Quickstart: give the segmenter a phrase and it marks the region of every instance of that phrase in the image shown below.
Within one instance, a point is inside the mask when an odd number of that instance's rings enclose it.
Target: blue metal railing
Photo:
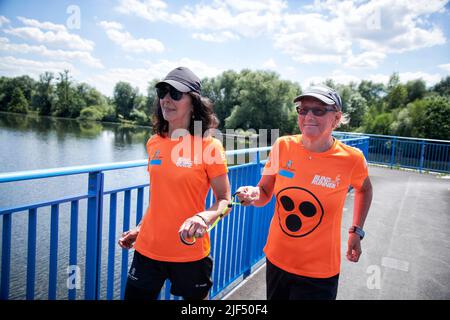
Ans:
[[[144,192],[148,184],[137,185],[106,191],[104,189],[104,171],[147,166],[147,160],[108,164],[0,174],[0,183],[14,182],[33,179],[39,179],[80,174],[88,174],[88,192],[85,194],[10,208],[0,208],[0,217],[2,217],[0,299],[10,299],[11,271],[11,253],[15,256],[26,255],[26,279],[25,298],[31,300],[36,298],[36,285],[43,286],[36,278],[39,273],[36,267],[37,258],[41,261],[42,257],[37,254],[37,243],[38,221],[44,223],[38,219],[45,209],[50,209],[50,242],[48,260],[48,280],[46,293],[47,299],[76,299],[80,292],[84,293],[84,299],[112,299],[123,296],[129,265],[130,251],[118,249],[117,243],[119,219],[122,219],[122,231],[128,230],[131,226],[132,196],[136,193],[135,225],[142,219],[144,204]],[[250,274],[252,267],[264,257],[263,249],[274,207],[274,199],[263,208],[245,207],[237,207],[211,231],[211,254],[214,260],[213,283],[209,298],[220,297],[231,284]],[[254,159],[249,163],[229,167],[229,174],[232,192],[242,185],[256,185],[261,176],[261,169],[265,161],[260,161],[260,153],[268,151],[270,147],[255,148],[226,152],[228,157],[240,154],[252,154]],[[22,212],[28,212],[28,224],[26,249],[14,248],[16,252],[12,252],[12,218],[17,216]],[[345,143],[358,147],[367,155],[369,137],[358,137],[351,139],[344,139]],[[77,274],[69,273],[67,279],[59,276],[57,271],[60,264],[68,260],[69,266],[73,266]],[[59,245],[59,236],[69,232],[68,249]],[[161,299],[175,299],[170,294],[170,283],[166,282]],[[76,276],[80,277],[80,273],[84,275],[84,287],[71,285]],[[80,203],[86,202],[86,225],[80,224],[82,215]],[[79,246],[80,240],[78,236],[80,232],[85,234],[85,246]],[[60,223],[60,217],[64,218],[70,214],[67,225]],[[212,204],[213,197],[210,191],[206,200],[207,204]],[[60,208],[65,205],[70,206],[70,210],[60,212]],[[109,204],[109,212],[104,216],[105,204]],[[121,260],[116,257],[117,250],[121,250]],[[118,210],[120,199],[123,195],[123,200],[120,204],[124,210]],[[67,294],[57,294],[65,290]],[[109,203],[104,199],[109,196]],[[62,253],[68,251],[67,257]],[[106,254],[106,260],[101,254]]]
[[[387,165],[391,167],[401,167],[415,169],[421,172],[426,171],[430,171],[450,173],[450,141],[446,140],[439,140],[412,138],[371,134],[364,134],[341,132],[335,132],[334,135],[340,139],[350,139],[361,136],[370,137],[368,148],[368,156],[367,158],[370,163]]]

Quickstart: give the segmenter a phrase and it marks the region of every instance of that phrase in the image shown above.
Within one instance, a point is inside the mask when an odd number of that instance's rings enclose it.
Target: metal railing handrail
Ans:
[[[148,159],[139,160],[120,162],[99,164],[76,166],[34,170],[0,173],[0,183],[12,182],[36,179],[53,177],[97,172],[138,167],[146,166],[148,162]],[[262,147],[258,148],[252,148],[233,150],[226,151],[226,155],[228,156],[244,154],[251,154],[257,152],[262,152],[270,150],[272,147]]]
[[[443,140],[433,139],[419,138],[409,137],[397,136],[383,135],[377,134],[373,134],[354,132],[350,132],[334,131],[333,134],[344,135],[358,135],[372,137],[378,137],[383,138],[394,139],[417,140],[431,142],[446,143],[450,143],[450,140]]]

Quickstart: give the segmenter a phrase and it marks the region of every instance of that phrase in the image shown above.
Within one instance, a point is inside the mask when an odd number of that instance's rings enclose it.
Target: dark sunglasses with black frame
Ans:
[[[315,108],[308,107],[296,106],[296,110],[299,115],[306,116],[310,110],[312,112],[314,116],[322,117],[323,116],[328,112],[337,112],[336,108],[322,107],[324,108],[318,107],[320,108],[314,107]]]
[[[163,99],[169,92],[169,94],[172,100],[177,101],[178,101],[182,98],[183,94],[184,93],[171,86],[167,85],[168,86],[162,86],[156,87],[156,89],[157,95],[159,99]]]

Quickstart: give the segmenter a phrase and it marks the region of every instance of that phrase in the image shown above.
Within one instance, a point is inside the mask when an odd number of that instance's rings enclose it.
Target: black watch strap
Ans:
[[[349,229],[349,233],[355,233],[359,235],[361,240],[364,238],[365,234],[364,230],[361,228],[357,226],[353,226]]]

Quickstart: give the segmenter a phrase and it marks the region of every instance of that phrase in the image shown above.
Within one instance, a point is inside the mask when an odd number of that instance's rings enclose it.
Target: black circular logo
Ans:
[[[280,226],[283,232],[289,236],[294,237],[303,237],[311,233],[318,227],[322,220],[324,213],[323,207],[317,197],[312,193],[304,188],[296,187],[289,187],[284,189],[283,189],[276,195],[277,205],[277,213]]]

